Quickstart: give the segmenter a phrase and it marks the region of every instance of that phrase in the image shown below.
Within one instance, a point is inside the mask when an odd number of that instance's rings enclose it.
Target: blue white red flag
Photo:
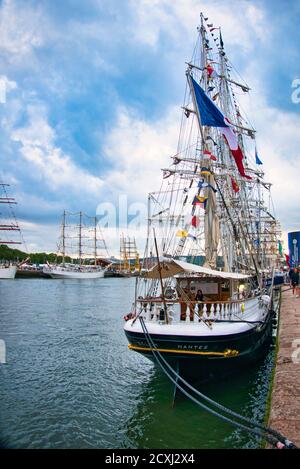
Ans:
[[[245,174],[245,170],[243,164],[243,154],[238,142],[238,138],[232,127],[230,122],[218,108],[212,100],[205,92],[199,84],[191,77],[191,80],[193,85],[196,101],[202,125],[212,127],[216,127],[219,129],[228,145],[234,158],[240,175],[248,179],[252,179],[251,177]]]

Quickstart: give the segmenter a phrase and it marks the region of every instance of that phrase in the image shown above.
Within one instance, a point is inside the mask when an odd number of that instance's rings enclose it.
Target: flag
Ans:
[[[189,233],[188,233],[187,237],[192,239],[193,241],[197,241],[197,237]]]
[[[257,149],[255,147],[255,157],[256,163],[257,165],[261,165],[263,164],[262,162],[259,158],[257,153]]]
[[[193,200],[192,205],[199,205],[206,202],[207,198],[208,197],[196,195]]]
[[[196,196],[195,196],[193,200],[192,205],[200,205],[200,202]]]
[[[204,203],[205,201],[206,199],[207,201],[207,197],[205,196],[195,195],[197,196],[195,196],[200,203]]]
[[[200,221],[199,217],[195,216],[193,216],[191,221],[191,225],[195,228],[197,228],[199,225]]]
[[[216,72],[210,64],[209,63],[206,67],[208,74],[209,78],[217,77],[218,76]]]
[[[282,245],[281,241],[279,239],[278,242],[278,249],[280,256],[283,256]]]
[[[217,191],[212,185],[204,181],[199,181],[198,183],[198,187],[201,191],[202,188],[208,188],[212,189],[216,194]]]
[[[225,124],[224,116],[221,112],[213,102],[210,97],[206,95],[206,94],[200,85],[191,77],[191,79],[193,86],[196,100],[201,120],[201,124],[206,126],[223,128],[224,127],[230,127],[226,122]]]
[[[239,192],[239,187],[237,183],[233,177],[230,177],[231,181],[232,188],[235,193]]]
[[[230,122],[222,113],[207,94],[204,91],[198,83],[191,77],[192,82],[195,94],[196,101],[201,120],[201,124],[211,127],[218,127],[231,151],[239,171],[242,176],[248,179],[252,179],[251,177],[246,175],[243,163],[243,154],[238,142],[237,136],[233,130]]]
[[[208,155],[209,156],[211,160],[216,161],[217,161],[217,157],[210,152],[211,151],[205,150],[204,150],[203,154],[206,155]]]
[[[286,259],[286,263],[289,268],[290,266],[290,256],[288,254],[284,254]]]
[[[200,171],[200,174],[207,175],[212,175],[213,173],[206,167],[202,167]]]
[[[188,236],[188,232],[185,230],[178,230],[176,234],[177,237],[186,238]]]
[[[224,44],[222,39],[221,30],[220,33],[220,45],[222,49],[224,48]]]

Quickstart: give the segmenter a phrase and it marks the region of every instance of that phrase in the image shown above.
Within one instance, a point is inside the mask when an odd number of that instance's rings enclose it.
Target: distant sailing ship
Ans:
[[[136,241],[134,237],[126,237],[122,234],[120,238],[120,259],[119,272],[125,276],[138,275],[140,272],[140,264],[139,255],[136,244]]]
[[[17,203],[15,199],[8,196],[7,190],[6,188],[10,185],[0,182],[1,195],[0,200],[0,229],[1,233],[9,231],[10,235],[17,233],[16,232],[20,234],[20,228],[14,213],[13,206]],[[17,271],[17,264],[13,264],[11,261],[7,261],[4,259],[0,261],[0,279],[14,279]],[[11,237],[4,239],[2,235],[0,239],[0,245],[19,245],[23,243],[15,239],[11,239]],[[1,205],[9,210],[1,210]]]
[[[201,24],[197,43],[192,60],[188,64],[186,72],[187,81],[178,146],[170,167],[164,168],[161,191],[149,193],[148,234],[143,267],[149,266],[144,278],[139,278],[132,309],[125,319],[124,329],[131,349],[153,360],[160,354],[181,374],[190,374],[202,378],[258,359],[271,339],[272,325],[272,290],[265,291],[264,279],[270,276],[279,259],[278,246],[279,224],[271,212],[270,195],[271,184],[266,182],[256,150],[255,131],[244,118],[237,102],[236,89],[247,94],[249,87],[231,76],[233,68],[225,52],[221,31],[219,38],[213,33],[214,29],[201,14]],[[204,255],[205,265],[197,265],[194,261]],[[217,262],[220,258],[224,264],[221,271]]]
[[[78,233],[71,237],[66,234],[66,230],[67,226],[66,222],[67,212],[64,210],[61,227],[61,237],[58,255],[62,255],[62,260],[61,264],[51,265],[43,268],[43,272],[55,279],[92,279],[103,278],[106,269],[98,264],[97,244],[99,240],[97,236],[97,217],[89,217],[82,212],[68,215],[79,215]],[[77,247],[78,251],[78,263],[70,262],[66,262],[68,244],[67,243],[67,239],[77,239],[78,241]],[[87,239],[92,240],[93,244],[93,264],[86,265],[87,255],[84,251],[83,239],[87,243]],[[84,215],[93,221],[93,225],[92,229],[93,235],[89,236],[83,233],[83,219]],[[107,251],[106,245],[104,239],[101,239],[104,245],[105,250]]]

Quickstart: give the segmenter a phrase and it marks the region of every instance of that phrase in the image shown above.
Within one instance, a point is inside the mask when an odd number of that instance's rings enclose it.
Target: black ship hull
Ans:
[[[153,334],[150,335],[155,347],[171,366],[183,376],[199,380],[204,380],[237,371],[246,366],[257,361],[265,355],[272,340],[272,313],[270,312],[263,323],[245,332],[230,335],[214,336],[200,336]],[[138,352],[158,364],[156,359],[143,332],[130,331],[127,327],[125,331],[129,344],[129,348]]]

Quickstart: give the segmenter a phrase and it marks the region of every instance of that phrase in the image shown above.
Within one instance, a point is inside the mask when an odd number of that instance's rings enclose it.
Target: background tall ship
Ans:
[[[22,244],[21,237],[21,231],[17,220],[14,211],[14,206],[18,202],[16,202],[15,198],[9,196],[7,190],[10,185],[0,182],[0,245],[18,245]],[[18,266],[17,263],[13,263],[8,261],[4,259],[0,259],[0,279],[14,279],[17,271]]]
[[[125,236],[121,233],[120,240],[120,258],[119,271],[121,275],[128,276],[135,276],[139,275],[140,271],[140,266],[139,251],[138,253],[135,237]]]
[[[107,257],[109,257],[105,241],[101,231],[97,225],[97,217],[90,217],[82,212],[72,213],[64,211],[61,226],[61,235],[58,248],[58,256],[61,256],[61,263],[44,267],[43,272],[53,278],[57,279],[61,278],[66,279],[92,279],[103,278],[107,267],[104,266],[105,263],[99,261],[98,254],[99,250],[104,250]],[[78,218],[78,224],[73,224],[69,221],[73,217]],[[67,262],[67,257],[74,260],[71,262]],[[93,262],[91,264],[91,258],[93,258]]]
[[[187,65],[186,76],[187,81],[177,150],[170,167],[163,169],[162,190],[149,194],[148,235],[144,258],[146,267],[148,262],[153,265],[138,283],[132,310],[125,318],[125,333],[129,342],[129,348],[154,360],[154,349],[182,374],[204,378],[255,360],[262,356],[272,336],[272,305],[271,290],[265,291],[265,279],[271,276],[279,258],[278,247],[279,224],[273,215],[269,181],[265,181],[261,163],[256,150],[255,131],[244,116],[238,103],[237,94],[249,93],[249,87],[234,76],[234,68],[226,54],[220,29],[208,23],[202,14],[197,42],[192,59]],[[199,261],[202,257],[205,261],[202,266]]]

